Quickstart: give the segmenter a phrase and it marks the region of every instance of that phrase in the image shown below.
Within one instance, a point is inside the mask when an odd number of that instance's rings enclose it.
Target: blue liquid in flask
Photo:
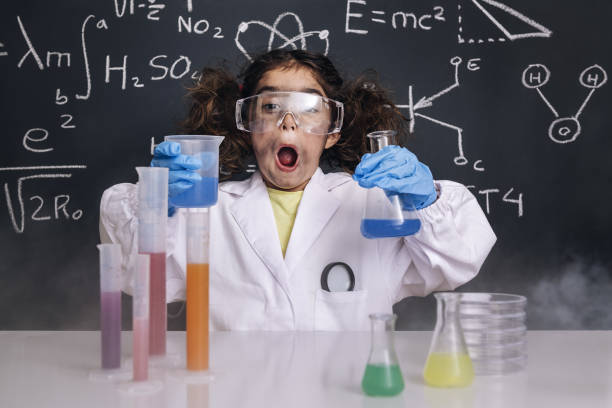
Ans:
[[[363,236],[370,239],[407,236],[412,235],[419,231],[421,224],[420,219],[404,219],[401,223],[395,220],[381,219],[363,219],[361,225],[361,232]]]
[[[175,206],[188,208],[203,207],[209,207],[215,205],[218,199],[218,177],[202,177],[202,181],[195,182],[193,186],[184,192],[170,199],[170,203]]]

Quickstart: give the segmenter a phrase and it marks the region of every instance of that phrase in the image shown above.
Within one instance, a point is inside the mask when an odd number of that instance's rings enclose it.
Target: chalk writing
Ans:
[[[501,199],[502,202],[516,205],[517,217],[520,218],[524,216],[524,208],[523,193],[514,193],[514,186],[505,191]],[[492,213],[491,199],[492,200],[499,195],[502,191],[498,188],[477,189],[475,185],[466,185],[468,189],[476,191],[479,197],[484,199],[485,203],[484,208],[487,215]],[[513,194],[516,198],[511,197]]]
[[[178,32],[180,33],[184,32],[189,33],[194,33],[200,35],[207,33],[211,27],[209,21],[205,19],[193,20],[196,22],[192,22],[191,16],[188,16],[186,20],[183,16],[178,16]],[[224,38],[221,27],[216,26],[212,28],[213,34],[212,38],[219,39]]]
[[[463,24],[464,22],[461,3],[458,4],[458,28],[457,41],[461,44],[479,44],[499,42],[504,42],[507,40],[513,41],[519,39],[542,37],[547,38],[552,35],[552,31],[523,14],[504,4],[493,0],[471,0],[472,4],[497,28],[502,32],[503,37],[484,37],[463,38],[464,32]],[[513,33],[497,18],[492,14],[492,10],[498,13],[501,11],[520,21],[534,31],[529,31],[521,33]],[[490,11],[487,7],[491,8]]]
[[[329,48],[329,30],[312,31],[304,32],[302,21],[296,13],[286,12],[279,15],[272,26],[261,21],[255,20],[240,23],[235,38],[235,43],[238,48],[249,61],[253,59],[239,39],[248,32],[251,26],[259,26],[269,31],[268,47],[268,51],[278,48],[281,49],[288,47],[295,49],[307,50],[307,39],[314,36],[325,43],[323,54],[327,55]],[[280,32],[277,28],[281,21],[288,17],[294,19],[298,29],[298,34],[290,38]],[[281,39],[280,45],[274,44],[277,37]]]
[[[160,12],[165,9],[166,5],[156,0],[139,1],[137,4],[135,0],[113,0],[114,5],[115,17],[122,18],[126,15],[126,11],[130,15],[135,15],[137,9],[142,9],[146,11],[146,19],[153,21],[160,21]]]
[[[579,77],[579,82],[584,88],[591,89],[575,114],[568,117],[561,117],[557,111],[544,95],[540,88],[547,84],[550,78],[550,72],[546,66],[541,64],[531,64],[523,71],[522,82],[525,87],[531,89],[535,89],[540,97],[552,112],[556,119],[551,122],[548,131],[549,138],[555,143],[564,144],[575,141],[581,132],[581,125],[578,119],[595,91],[607,82],[607,73],[600,65],[593,65],[583,70]]]
[[[394,30],[408,30],[406,29],[429,31],[436,25],[446,21],[445,11],[442,6],[433,6],[431,12],[397,11],[390,13],[384,10],[370,10],[370,16],[369,21],[378,24],[391,24]],[[368,17],[362,12],[369,11],[364,7],[368,6],[366,0],[347,0],[346,4],[345,23],[345,32],[355,34],[364,35],[368,34],[369,30],[363,28],[367,25]]]
[[[17,211],[15,211],[14,196],[10,190],[8,181],[4,183],[4,192],[10,221],[16,233],[23,233],[25,228],[25,220],[26,216],[25,212],[23,196],[23,185],[25,181],[37,179],[64,179],[72,177],[72,173],[43,173],[19,177],[16,184],[16,200],[18,204]],[[59,212],[61,209],[66,219],[78,220],[83,216],[83,211],[79,209],[69,213],[66,207],[70,198],[68,195],[63,194],[53,197],[55,219],[60,219]],[[41,166],[19,167],[12,167],[0,168],[0,174],[5,174],[2,172],[27,172],[45,170],[80,169],[86,169],[85,165],[61,165],[59,166]],[[38,215],[41,209],[42,205],[35,210],[32,216],[32,221],[43,221],[50,220],[51,217],[43,217]],[[34,200],[40,199],[44,204],[42,197],[35,195],[29,199]]]
[[[462,166],[468,163],[468,159],[465,156],[463,149],[463,129],[457,126],[426,115],[415,111],[433,106],[433,101],[460,86],[459,75],[459,67],[463,61],[460,57],[456,56],[450,59],[450,63],[454,68],[454,83],[431,96],[420,98],[416,104],[413,103],[413,92],[412,85],[409,86],[409,103],[406,105],[399,104],[395,106],[401,109],[409,109],[410,131],[412,134],[415,128],[416,118],[421,118],[441,126],[451,129],[456,132],[457,140],[458,155],[454,159],[454,164]],[[479,63],[481,58],[474,58],[469,60],[467,66],[470,71],[476,71],[480,69]],[[478,160],[478,167],[474,164],[474,170],[479,171],[484,171],[484,167],[481,166],[482,160]]]

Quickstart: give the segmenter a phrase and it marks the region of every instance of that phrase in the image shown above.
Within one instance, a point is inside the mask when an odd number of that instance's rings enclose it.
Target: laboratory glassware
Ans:
[[[146,254],[138,254],[136,269],[134,275],[133,306],[133,381],[144,381],[148,380],[149,356],[149,296],[150,266],[150,255]]]
[[[101,338],[101,365],[103,369],[118,369],[121,365],[121,269],[122,256],[120,244],[100,244],[96,246],[99,250],[100,286],[100,293],[101,311],[100,316]]]
[[[394,314],[370,314],[369,317],[371,321],[371,347],[369,357],[361,384],[363,391],[370,396],[393,396],[399,394],[404,388],[404,382],[395,349],[393,336],[396,317]]]
[[[462,387],[470,385],[474,377],[473,366],[465,342],[460,321],[460,293],[446,292],[434,293],[437,304],[437,320],[423,374],[426,384],[437,387]]]
[[[377,187],[371,187],[366,194],[366,205],[361,223],[361,232],[364,237],[372,239],[375,238],[396,237],[414,235],[420,228],[421,224],[418,213],[412,208],[403,208],[398,195],[387,195],[384,190]],[[396,145],[396,138],[397,132],[392,130],[384,130],[372,132],[367,134],[370,144],[370,151],[374,153],[390,145]]]
[[[209,370],[209,231],[209,208],[189,208],[187,212],[187,237],[186,306],[187,369],[192,371]]]
[[[460,319],[468,351],[472,361],[475,375],[500,375],[515,372],[524,369],[527,363],[526,310],[527,298],[521,295],[498,293],[464,292],[461,294]]]
[[[219,147],[224,138],[223,136],[207,135],[170,135],[165,137],[165,141],[178,142],[181,147],[181,154],[187,155],[200,160],[202,164],[200,168],[194,171],[201,176],[201,181],[194,182],[193,186],[184,192],[170,199],[170,204],[177,207],[195,208],[208,207],[215,205],[218,199],[219,151]]]
[[[133,297],[133,328],[132,339],[133,353],[132,364],[133,368],[132,381],[128,381],[119,383],[117,388],[120,393],[127,396],[139,399],[144,396],[148,396],[159,393],[163,387],[163,383],[158,380],[150,378],[149,361],[149,324],[150,320],[149,313],[149,287],[151,275],[150,272],[150,254],[137,254],[136,263],[134,274]],[[133,402],[126,405],[133,406],[139,406],[142,404],[134,404]]]
[[[138,217],[138,253],[150,255],[150,267],[149,334],[150,338],[149,349],[149,355],[164,356],[166,352],[167,313],[166,304],[166,233],[168,198],[168,168],[160,167],[136,167],[139,176],[138,189],[139,198]]]

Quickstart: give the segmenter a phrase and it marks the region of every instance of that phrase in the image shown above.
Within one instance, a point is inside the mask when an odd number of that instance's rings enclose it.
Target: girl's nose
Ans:
[[[299,125],[297,120],[294,115],[293,112],[288,111],[287,113],[286,111],[278,122],[281,129],[282,130],[286,130],[295,131]]]

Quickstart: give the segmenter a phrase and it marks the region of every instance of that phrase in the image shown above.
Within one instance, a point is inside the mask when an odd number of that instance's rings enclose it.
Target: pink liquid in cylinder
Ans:
[[[148,380],[149,343],[148,345],[149,337],[149,319],[133,319],[133,381],[144,381]]]
[[[150,304],[149,327],[149,337],[150,335],[149,351],[150,355],[166,355],[166,349],[167,312],[166,303],[166,253],[150,253]]]
[[[101,294],[101,340],[102,344],[101,351],[102,369],[113,369],[120,368],[121,362],[121,344],[120,340],[121,330],[121,293],[118,291],[109,292],[103,291]]]

